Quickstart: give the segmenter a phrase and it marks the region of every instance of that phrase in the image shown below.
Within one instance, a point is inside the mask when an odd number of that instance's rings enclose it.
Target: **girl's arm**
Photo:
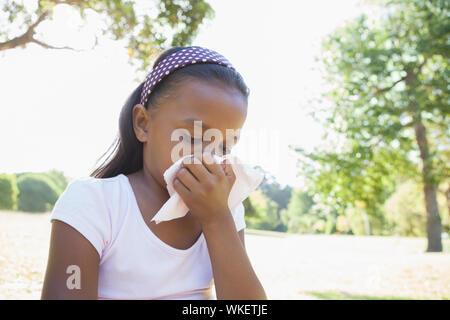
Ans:
[[[212,266],[217,299],[232,300],[248,300],[267,299],[265,292],[254,271],[245,250],[243,238],[236,231],[235,223],[230,212],[223,219],[208,223],[203,225],[203,231],[207,244]]]
[[[254,271],[245,250],[243,243],[239,237],[233,217],[228,207],[228,196],[236,178],[230,164],[223,166],[219,164],[208,154],[203,154],[202,162],[194,158],[194,163],[183,162],[173,182],[174,188],[189,208],[194,217],[200,221],[209,251],[213,272],[217,298],[229,300],[245,300],[267,299],[265,292]]]
[[[47,267],[41,297],[41,299],[97,299],[98,289],[98,284],[99,254],[91,243],[77,231],[66,223],[58,220],[53,220],[52,226],[49,255]]]

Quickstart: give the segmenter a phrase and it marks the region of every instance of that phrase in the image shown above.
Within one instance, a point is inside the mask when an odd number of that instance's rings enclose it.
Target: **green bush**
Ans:
[[[376,206],[370,209],[366,207],[366,203],[363,201],[355,201],[354,206],[347,206],[344,210],[344,216],[347,224],[351,230],[346,232],[356,235],[389,235],[388,225],[384,213],[382,206]]]
[[[59,196],[66,188],[68,184],[68,180],[67,178],[62,171],[55,170],[51,170],[49,171],[42,174],[44,174],[50,179],[51,179],[57,189],[57,192]]]
[[[246,223],[249,228],[267,230],[278,230],[280,226],[281,222],[278,217],[278,210],[277,203],[269,199],[260,189],[256,189],[248,198],[254,211],[252,215],[246,216]]]
[[[328,215],[326,218],[325,227],[325,234],[333,234],[338,231],[337,228],[337,217],[336,217],[332,215]]]
[[[59,189],[55,184],[52,179],[45,174],[39,173],[26,173],[19,176],[17,184],[19,191],[18,204],[18,208],[20,211],[31,212],[43,212],[51,210],[59,195]]]
[[[384,206],[385,215],[392,231],[396,234],[404,236],[426,236],[426,211],[424,203],[424,198],[422,186],[418,183],[410,180],[401,184],[390,198],[386,202]],[[447,219],[448,221],[448,209],[446,206],[446,200],[443,194],[438,193],[437,197],[440,215],[444,226]]]
[[[287,225],[288,231],[293,233],[312,234],[318,234],[325,233],[328,227],[327,225],[327,221],[318,215],[311,213],[307,213],[300,215],[292,216]]]
[[[17,197],[19,192],[15,175],[0,174],[0,209],[13,210],[17,209],[17,201],[18,201]]]
[[[345,215],[340,215],[337,217],[336,224],[336,228],[337,232],[345,234],[347,234],[351,232],[351,227],[349,222]]]
[[[314,203],[313,199],[305,192],[299,189],[296,189],[291,191],[291,197],[287,207],[287,209],[281,211],[280,214],[282,223],[286,226],[288,232],[305,232],[310,233],[313,228],[314,224],[317,222],[315,218],[309,216],[310,211]],[[316,229],[320,229],[322,226],[316,224]]]
[[[370,235],[370,225],[371,224],[367,225],[367,221],[368,217],[365,208],[365,204],[361,201],[357,201],[354,206],[348,206],[344,211],[346,220],[351,231],[355,235]]]

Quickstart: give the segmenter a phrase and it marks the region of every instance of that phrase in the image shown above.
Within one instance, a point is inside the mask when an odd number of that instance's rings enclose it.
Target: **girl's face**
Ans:
[[[177,159],[172,159],[172,152],[174,147],[183,143],[188,150],[193,150],[187,154],[194,154],[194,144],[201,145],[205,148],[211,141],[202,141],[202,136],[209,128],[214,128],[219,135],[215,135],[213,139],[215,145],[227,152],[239,140],[239,132],[245,121],[247,113],[247,104],[245,98],[238,89],[230,88],[219,82],[208,82],[197,80],[184,81],[169,97],[163,99],[157,109],[149,112],[140,105],[136,105],[133,110],[133,119],[136,136],[143,144],[143,160],[144,170],[150,173],[159,184],[165,186],[163,174]],[[189,134],[172,142],[172,133],[177,129],[185,129]],[[196,133],[201,132],[201,136],[194,135],[194,121],[201,121],[201,129],[197,125]],[[227,129],[235,130],[235,136],[227,136]],[[181,130],[175,132],[182,132]]]

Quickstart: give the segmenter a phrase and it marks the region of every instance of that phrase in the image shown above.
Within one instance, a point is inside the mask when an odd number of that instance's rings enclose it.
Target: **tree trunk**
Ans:
[[[364,212],[363,211],[362,218],[363,218],[365,234],[367,235],[371,235],[370,225],[370,221],[368,215]]]
[[[441,239],[442,227],[437,200],[437,189],[438,187],[431,177],[432,171],[432,165],[430,155],[429,157],[428,143],[426,135],[426,129],[419,114],[416,119],[414,128],[415,132],[416,140],[418,144],[422,163],[423,190],[424,190],[425,203],[427,218],[427,226],[426,226],[428,242],[427,252],[442,252],[442,243]]]
[[[445,193],[447,201],[448,210],[449,216],[450,214],[450,183]]]
[[[414,98],[414,94],[418,84],[417,81],[417,76],[425,62],[425,60],[418,68],[417,73],[412,70],[407,70],[406,82],[407,88],[410,98],[408,109],[409,109],[413,118],[414,128],[416,141],[418,145],[420,153],[420,157],[422,162],[422,176],[427,220],[426,224],[427,238],[428,239],[427,252],[442,252],[442,243],[441,239],[442,231],[442,225],[437,202],[437,195],[438,183],[432,178],[433,168],[432,160],[429,154],[429,149],[425,126],[424,125],[422,120],[421,111]]]

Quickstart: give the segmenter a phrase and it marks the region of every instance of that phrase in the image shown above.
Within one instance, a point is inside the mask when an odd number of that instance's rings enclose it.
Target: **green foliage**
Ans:
[[[396,191],[385,203],[384,208],[386,218],[394,234],[404,236],[419,236],[421,237],[426,235],[426,211],[424,205],[424,199],[422,188],[420,184],[412,180],[409,180],[400,185]],[[448,223],[448,208],[446,208],[446,200],[443,194],[438,194],[438,201],[444,224]]]
[[[314,203],[312,198],[305,192],[299,189],[292,191],[290,200],[288,204],[287,209],[281,211],[281,221],[286,225],[289,232],[295,232],[298,230],[298,226],[300,222],[300,217],[309,214],[310,210]]]
[[[369,216],[371,232],[381,232],[385,223],[382,213],[382,205],[394,191],[398,180],[406,178],[421,179],[419,163],[423,160],[426,166],[426,179],[436,186],[448,176],[450,160],[450,133],[449,58],[450,46],[448,41],[450,32],[449,1],[397,0],[389,2],[381,19],[372,22],[366,15],[361,17],[326,38],[323,45],[324,51],[322,61],[326,71],[330,89],[325,96],[331,103],[330,108],[315,110],[316,118],[323,122],[329,133],[333,133],[343,142],[309,152],[299,149],[301,173],[307,178],[309,190],[318,196],[317,202],[337,208],[339,215],[345,215],[355,232],[362,233],[365,214]],[[430,154],[424,160],[420,158],[415,132],[422,125],[426,127]],[[356,203],[363,203],[365,208],[357,207]]]
[[[364,202],[356,202],[354,206],[348,206],[344,212],[346,220],[348,223],[352,234],[357,235],[370,235],[370,221],[368,222],[367,212],[366,214]]]
[[[351,227],[349,219],[345,218],[347,217],[343,215],[339,215],[337,218],[336,224],[336,228],[337,232],[345,234],[348,234],[352,230]]]
[[[424,209],[423,194],[419,185],[411,182],[406,182],[400,186],[390,199],[386,202],[385,207],[386,217],[391,225],[395,234],[406,236],[422,236],[426,235],[425,225],[426,223],[426,214]]]
[[[62,171],[55,170],[51,170],[45,173],[45,175],[54,183],[56,190],[59,196],[64,190],[65,190],[68,184],[68,180],[67,178]]]
[[[281,220],[287,227],[287,232],[300,233],[325,233],[329,234],[335,232],[335,216],[336,212],[331,209],[331,208],[315,202],[311,196],[305,191],[298,189],[292,191],[292,195],[289,203],[287,209],[281,211]]]
[[[111,0],[76,0],[70,1],[48,0],[35,0],[35,4],[22,0],[0,0],[0,6],[5,14],[6,19],[4,23],[0,22],[0,50],[10,49],[16,46],[25,47],[26,43],[33,42],[30,37],[24,37],[14,43],[6,43],[29,31],[34,31],[38,17],[42,17],[43,21],[52,19],[54,7],[64,4],[68,5],[79,13],[82,19],[88,19],[87,13],[98,15],[104,22],[101,30],[102,36],[107,36],[115,40],[125,40],[131,63],[137,66],[139,70],[146,70],[155,56],[162,50],[169,46],[189,45],[197,34],[200,26],[206,19],[210,19],[215,15],[212,8],[205,0],[163,0],[149,1]],[[42,43],[46,39],[37,39]],[[51,47],[44,43],[43,47]],[[18,35],[16,30],[21,30]]]
[[[276,181],[275,177],[268,173],[258,166],[257,168],[264,173],[264,177],[262,182],[258,187],[258,189],[261,189],[264,194],[277,203],[278,207],[278,210],[286,209],[291,197],[292,188],[288,185],[283,187]]]
[[[251,207],[255,210],[253,215],[245,215],[246,219],[246,223],[249,228],[257,229],[270,230],[278,230],[280,223],[277,212],[278,211],[277,204],[266,196],[260,189],[256,189],[246,200],[251,203]]]
[[[256,217],[258,214],[255,209],[251,202],[249,197],[243,201],[243,202],[245,213],[245,217],[249,217],[248,218],[252,217]]]
[[[51,209],[58,198],[58,188],[52,180],[46,174],[34,173],[26,173],[20,175],[17,182],[19,190],[18,204],[18,208],[20,211],[31,212],[44,212]]]
[[[0,209],[13,210],[17,209],[17,198],[19,191],[17,185],[16,177],[13,175],[4,174],[0,174]]]
[[[372,226],[371,231],[381,233],[384,222],[381,212],[380,207],[392,193],[400,175],[412,175],[416,169],[410,162],[405,162],[400,150],[385,148],[379,148],[374,155],[356,151],[356,156],[351,152],[342,153],[320,152],[309,155],[309,159],[305,158],[301,164],[302,173],[306,176],[308,189],[316,192],[317,202],[336,211],[333,217],[346,216],[347,220],[352,222],[352,230],[358,229],[357,234],[366,234],[359,231],[365,228],[356,227],[363,224],[363,219],[369,219]],[[364,205],[364,211],[358,210],[357,203]],[[361,146],[353,145],[356,150]],[[364,218],[366,213],[368,217]]]
[[[288,184],[282,187],[276,180],[274,176],[257,165],[255,168],[265,175],[261,183],[258,187],[267,198],[275,202],[277,207],[277,217],[278,225],[274,231],[286,231],[287,228],[285,224],[281,222],[281,211],[286,209],[288,204],[291,197],[292,188]]]

